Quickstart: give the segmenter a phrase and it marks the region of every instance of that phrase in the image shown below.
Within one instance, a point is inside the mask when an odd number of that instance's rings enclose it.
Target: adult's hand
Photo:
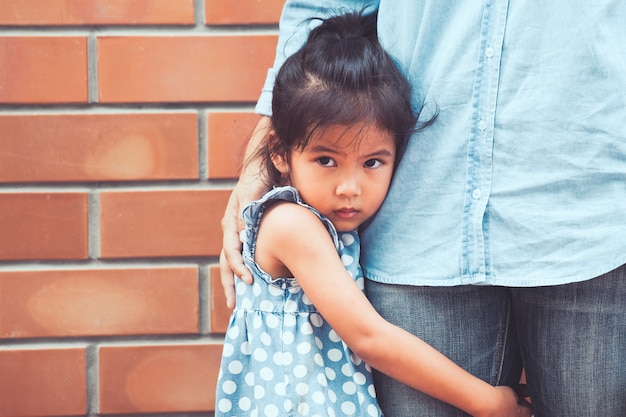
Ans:
[[[226,299],[226,303],[229,308],[233,308],[235,304],[235,275],[242,279],[245,283],[251,284],[253,279],[251,273],[244,264],[241,252],[242,248],[242,243],[240,239],[240,232],[245,227],[241,218],[241,211],[246,204],[260,197],[269,189],[265,179],[265,171],[259,158],[255,157],[257,150],[263,143],[269,134],[271,127],[269,116],[262,116],[255,128],[248,144],[244,160],[244,165],[238,181],[229,199],[221,224],[223,235],[223,245],[220,257],[220,270],[221,280]]]

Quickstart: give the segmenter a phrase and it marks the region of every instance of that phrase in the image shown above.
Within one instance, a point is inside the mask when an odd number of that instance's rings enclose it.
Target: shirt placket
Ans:
[[[481,28],[477,67],[472,98],[472,120],[470,134],[468,141],[467,170],[463,217],[462,262],[462,275],[468,277],[475,283],[485,281],[490,274],[489,223],[487,208],[491,188],[495,114],[503,43],[508,9],[508,0],[487,0],[485,3]]]

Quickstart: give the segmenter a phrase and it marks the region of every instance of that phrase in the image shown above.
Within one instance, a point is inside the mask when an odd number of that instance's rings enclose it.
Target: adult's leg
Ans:
[[[367,281],[366,290],[368,297],[374,306],[386,319],[418,336],[471,373],[494,385],[515,385],[519,380],[521,369],[515,331],[511,326],[510,303],[507,289],[495,287],[464,286],[458,287],[422,287],[393,285]],[[468,416],[464,412],[404,385],[380,373],[374,373],[374,379],[378,398],[385,417],[455,417]]]
[[[611,272],[589,281],[558,286],[517,289],[511,291],[529,389],[532,397],[534,413],[538,417],[626,417],[626,265]]]

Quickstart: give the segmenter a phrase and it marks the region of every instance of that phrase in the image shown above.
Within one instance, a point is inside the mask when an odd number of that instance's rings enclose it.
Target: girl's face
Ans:
[[[277,168],[299,192],[303,200],[331,220],[338,231],[349,231],[355,229],[373,215],[379,208],[387,193],[392,177],[396,152],[395,142],[390,134],[386,131],[378,129],[375,125],[365,126],[359,124],[353,127],[334,125],[320,130],[314,134],[305,149],[293,151],[286,161],[283,156],[273,156],[272,160]]]

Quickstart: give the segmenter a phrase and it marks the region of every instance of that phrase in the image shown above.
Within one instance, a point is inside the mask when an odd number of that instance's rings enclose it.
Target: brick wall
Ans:
[[[252,109],[274,55],[281,0],[0,0],[0,416],[149,415],[210,416],[214,407],[214,390],[224,331],[229,313],[224,304],[216,262],[221,245],[220,218],[240,164],[244,143],[256,120]]]

